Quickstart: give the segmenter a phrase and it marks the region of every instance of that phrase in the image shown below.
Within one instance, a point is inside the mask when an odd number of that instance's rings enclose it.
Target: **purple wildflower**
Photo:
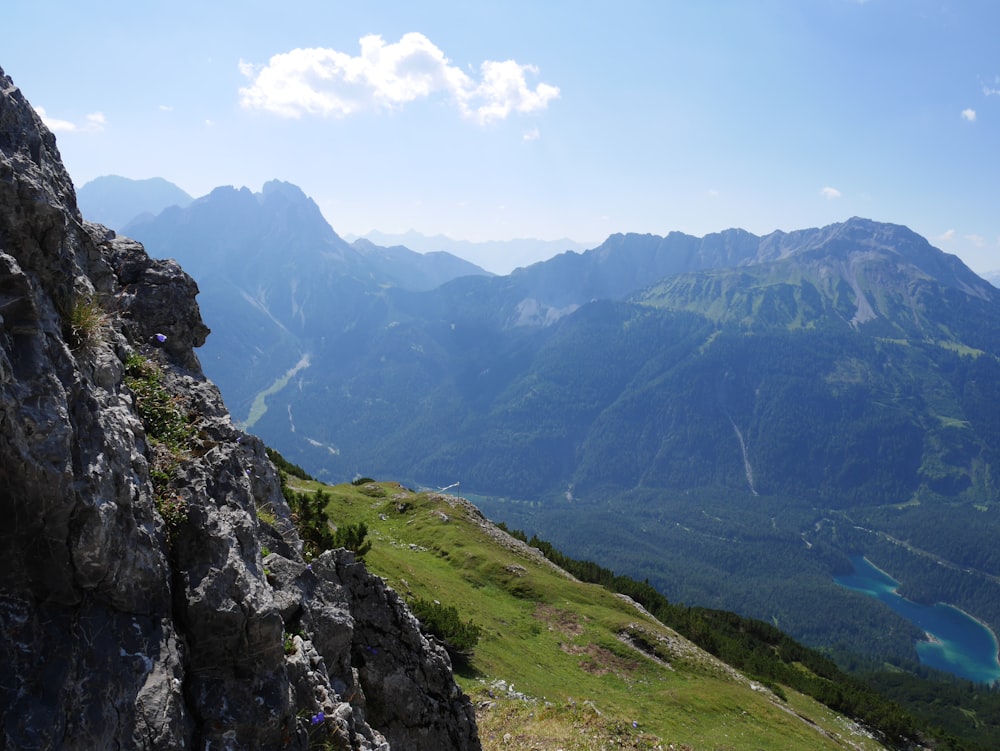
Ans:
[[[164,334],[160,333],[156,333],[155,335],[155,339],[161,344],[165,342],[167,338]]]
[[[311,717],[311,724],[316,725],[321,723],[325,721],[326,717],[325,718],[325,712],[321,711]]]

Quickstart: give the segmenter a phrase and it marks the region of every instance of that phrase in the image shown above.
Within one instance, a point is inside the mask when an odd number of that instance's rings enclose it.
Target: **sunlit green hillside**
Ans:
[[[455,661],[461,683],[477,702],[484,748],[588,749],[615,748],[767,749],[882,748],[863,731],[810,699],[780,686],[771,690],[741,675],[652,618],[635,604],[599,586],[579,582],[547,561],[539,552],[494,527],[468,501],[440,494],[416,493],[390,482],[328,487],[291,478],[293,490],[329,493],[328,515],[342,526],[364,522],[373,548],[364,556],[369,569],[385,578],[405,599],[432,601],[456,608],[461,619],[480,625],[483,634],[469,657]]]

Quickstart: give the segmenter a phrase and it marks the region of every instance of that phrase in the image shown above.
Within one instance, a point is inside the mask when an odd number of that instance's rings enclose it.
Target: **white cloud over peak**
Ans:
[[[820,194],[824,197],[829,200],[834,200],[840,198],[842,195],[840,191],[833,187],[827,186],[820,189]]]
[[[550,101],[559,97],[559,88],[543,83],[531,87],[527,77],[538,75],[537,68],[512,61],[485,61],[480,65],[481,77],[478,81],[453,64],[423,33],[411,32],[402,36],[398,43],[386,43],[379,35],[367,35],[360,40],[360,55],[353,56],[337,50],[324,48],[295,49],[273,56],[266,65],[259,66],[240,61],[240,70],[250,81],[249,85],[239,89],[242,107],[271,112],[280,116],[294,118],[310,115],[342,118],[366,110],[396,109],[410,102],[440,93],[453,98],[463,116],[482,124],[506,118],[513,112],[525,113],[545,109]]]
[[[72,121],[49,117],[43,107],[35,107],[36,112],[49,130],[55,133],[62,132],[98,132],[103,130],[106,123],[106,119],[102,112],[98,112],[92,113],[85,116],[83,123],[79,124]]]
[[[961,115],[962,118],[970,122],[974,122],[976,119],[976,110],[969,108],[962,110]]]
[[[952,228],[947,230],[940,235],[935,238],[936,241],[941,242],[947,242],[953,240],[957,234],[955,229]]]

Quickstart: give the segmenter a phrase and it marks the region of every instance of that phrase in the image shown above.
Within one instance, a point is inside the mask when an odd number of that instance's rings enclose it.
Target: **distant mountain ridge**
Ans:
[[[395,287],[418,291],[430,289],[461,275],[488,273],[465,261],[445,253],[421,254],[402,248],[382,248],[366,242],[347,243],[328,224],[316,204],[291,183],[274,180],[264,184],[260,193],[230,186],[219,187],[184,208],[173,206],[154,217],[144,217],[126,226],[125,233],[142,240],[152,255],[177,259],[198,282],[201,289],[200,303],[205,321],[218,332],[202,351],[201,359],[209,371],[235,373],[239,383],[231,382],[225,397],[234,410],[248,421],[255,397],[300,362],[307,363],[315,345],[335,331],[349,330],[357,318]]]
[[[414,486],[460,485],[489,514],[540,534],[575,556],[593,559],[650,582],[671,598],[737,611],[777,623],[813,646],[842,639],[877,658],[916,661],[912,627],[839,590],[832,580],[860,550],[930,598],[951,602],[1000,628],[1000,560],[985,542],[967,547],[957,542],[1000,529],[992,520],[1000,478],[1000,291],[905,227],[858,218],[825,227],[757,236],[738,228],[704,236],[615,234],[594,249],[566,252],[503,276],[471,275],[454,259],[438,278],[433,256],[342,240],[299,188],[270,182],[260,194],[228,188],[129,228],[153,255],[177,256],[199,281],[205,321],[219,330],[203,348],[202,362],[237,416],[294,462],[332,481],[361,476],[393,478]],[[921,540],[921,553],[901,555],[888,539]],[[955,567],[926,571],[923,554],[947,561]]]
[[[222,187],[185,209],[173,208],[128,229],[154,253],[177,257],[200,283],[206,320],[241,320],[206,346],[205,363],[239,413],[255,424],[267,403],[284,399],[260,395],[303,361],[322,366],[331,383],[315,385],[325,392],[342,377],[344,393],[356,393],[350,384],[360,378],[367,393],[375,382],[393,391],[396,431],[446,418],[416,407],[422,382],[450,409],[480,411],[464,400],[505,399],[501,381],[487,388],[433,375],[442,366],[455,372],[510,373],[509,349],[529,353],[526,365],[567,331],[590,326],[600,318],[645,321],[649,310],[696,317],[675,320],[696,331],[732,326],[744,331],[838,331],[946,342],[975,351],[995,351],[1000,323],[1000,293],[954,257],[943,253],[906,228],[857,218],[829,227],[758,237],[739,229],[696,238],[676,232],[666,236],[614,235],[596,248],[580,253],[570,251],[502,277],[468,273],[478,269],[446,255],[421,255],[404,248],[383,249],[361,240],[348,245],[324,220],[317,206],[294,186],[272,180],[259,193]],[[327,467],[365,450],[324,429],[306,445],[322,448]],[[572,472],[566,478],[531,481],[505,490],[526,493],[550,492],[563,483],[577,484]],[[447,482],[447,476],[422,478],[444,447],[427,444],[411,479]],[[350,417],[352,399],[342,403],[325,395],[320,403],[342,417],[326,423],[355,424],[365,410]],[[299,425],[294,418],[268,428],[270,440],[305,462],[280,436]],[[399,361],[400,351],[432,358],[427,362],[401,362],[399,384],[384,363]],[[412,399],[399,400],[395,391],[411,378]],[[621,346],[600,336],[587,349]],[[588,453],[586,440],[571,451],[577,461]],[[447,438],[443,443],[479,441],[470,434]],[[376,382],[364,375],[377,362],[383,362]],[[583,354],[559,347],[562,359],[569,362]],[[461,420],[467,426],[490,419],[487,414]],[[592,307],[601,300],[621,302],[625,307]],[[379,436],[381,457],[394,442]],[[365,400],[387,401],[376,389]],[[478,482],[503,487],[484,475]],[[436,431],[421,430],[425,440]]]
[[[183,207],[191,203],[192,197],[176,185],[158,177],[138,180],[114,175],[97,177],[77,190],[77,199],[81,210],[89,219],[119,231],[140,216],[157,214],[165,208],[175,205]]]
[[[422,253],[445,251],[475,264],[496,274],[506,274],[516,268],[533,264],[568,250],[583,251],[588,245],[567,238],[556,240],[544,240],[525,238],[502,241],[487,241],[481,242],[458,240],[442,235],[427,236],[412,230],[401,234],[395,234],[372,231],[355,239],[366,240],[381,246],[403,246]]]
[[[433,251],[418,253],[404,246],[381,247],[366,239],[357,239],[350,244],[365,256],[372,265],[374,274],[398,286],[419,291],[432,289],[449,280],[464,276],[491,276],[491,273],[472,263],[445,251]]]
[[[817,298],[845,307],[836,314],[863,323],[877,317],[878,299],[870,300],[863,287],[892,288],[900,306],[917,305],[911,285],[936,280],[949,288],[984,300],[995,299],[992,288],[954,256],[945,254],[908,229],[854,217],[839,225],[790,233],[776,232],[760,238],[744,230],[732,229],[698,238],[675,231],[666,236],[627,234],[612,235],[600,246],[582,253],[568,251],[550,259],[490,280],[463,280],[440,293],[457,297],[469,294],[463,288],[477,286],[476,294],[494,300],[488,310],[494,321],[509,325],[547,325],[592,300],[629,298],[670,309],[687,310],[717,317],[711,310],[725,310],[724,319],[732,321],[740,307],[727,298],[747,275],[757,278],[755,289],[774,285],[772,292],[791,289],[778,284],[787,279],[799,284],[806,277]],[[805,313],[808,319],[823,312]],[[897,311],[882,311],[894,318]],[[752,317],[755,306],[748,302]]]
[[[994,287],[967,268],[956,256],[945,254],[908,229],[853,217],[845,223],[817,230],[772,234],[760,240],[758,253],[751,264],[734,267],[721,266],[700,275],[676,275],[648,289],[634,299],[666,308],[698,312],[717,320],[733,321],[750,328],[775,324],[783,311],[787,326],[815,326],[825,319],[841,319],[855,328],[865,324],[879,324],[888,332],[907,332],[916,336],[954,337],[954,332],[941,316],[948,317],[949,311],[935,308],[932,298],[941,293],[962,295],[968,304],[986,303],[982,315],[989,316],[998,298]]]
[[[172,251],[191,268],[195,277],[214,274],[250,279],[268,275],[258,265],[289,264],[298,269],[309,269],[311,264],[335,264],[336,273],[356,275],[364,284],[373,279],[376,284],[391,283],[413,289],[428,289],[461,275],[486,273],[481,268],[446,253],[419,254],[402,247],[383,248],[367,241],[345,242],[330,226],[315,203],[295,185],[273,179],[265,183],[260,193],[254,193],[247,188],[219,187],[185,207],[172,206],[157,217],[141,217],[125,227],[125,234],[149,237],[161,248]],[[185,251],[191,246],[206,246],[208,252]]]

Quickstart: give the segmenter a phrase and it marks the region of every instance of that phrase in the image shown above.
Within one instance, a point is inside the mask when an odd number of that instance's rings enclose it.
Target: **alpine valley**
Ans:
[[[650,584],[672,601],[726,609],[769,622],[854,669],[890,664],[918,672],[924,631],[872,597],[837,584],[861,555],[900,583],[899,594],[918,603],[951,603],[995,630],[1000,629],[1000,503],[1000,291],[905,227],[856,218],[826,227],[758,236],[735,228],[703,237],[618,234],[585,253],[572,251],[498,277],[446,253],[421,253],[340,239],[302,190],[272,181],[259,194],[227,187],[122,228],[155,257],[176,258],[198,282],[204,320],[214,331],[201,352],[204,367],[244,426],[321,480],[338,483],[363,474],[418,487],[456,487],[494,519],[549,541],[561,550]]]

